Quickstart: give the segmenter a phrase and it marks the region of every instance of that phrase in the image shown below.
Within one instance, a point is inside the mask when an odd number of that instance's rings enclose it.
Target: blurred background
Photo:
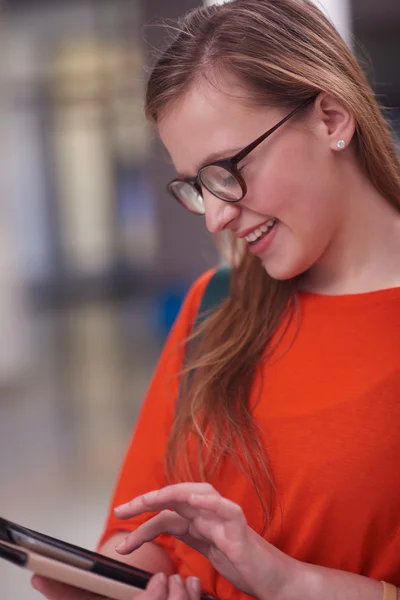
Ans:
[[[165,185],[174,172],[154,133],[146,127],[141,109],[150,49],[163,43],[164,33],[144,26],[161,17],[175,17],[200,3],[195,0],[73,0],[10,0],[2,6],[0,25],[0,132],[0,516],[92,549],[96,545],[123,454],[161,347],[186,289],[202,271],[216,264],[218,257],[201,219],[189,215],[166,196]],[[400,0],[327,0],[319,2],[360,57],[396,130],[400,133],[400,79],[398,61],[400,54]],[[0,560],[0,600],[32,600],[40,596],[30,588],[29,574]]]

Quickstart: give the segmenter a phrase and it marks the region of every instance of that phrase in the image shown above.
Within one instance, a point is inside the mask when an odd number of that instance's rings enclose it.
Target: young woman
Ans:
[[[154,68],[147,89],[146,114],[156,126],[178,172],[168,191],[187,209],[204,216],[208,229],[222,238],[232,266],[230,297],[202,323],[183,369],[186,342],[191,333],[202,295],[213,273],[204,274],[191,289],[164,350],[151,385],[117,485],[101,547],[103,552],[156,573],[141,600],[197,600],[200,588],[222,599],[243,599],[247,593],[261,600],[377,600],[395,598],[400,584],[400,478],[396,472],[400,451],[400,168],[391,134],[359,65],[336,31],[310,0],[234,0],[227,4],[194,10],[179,23],[175,37]],[[77,599],[88,595],[36,578],[34,584],[49,598]]]

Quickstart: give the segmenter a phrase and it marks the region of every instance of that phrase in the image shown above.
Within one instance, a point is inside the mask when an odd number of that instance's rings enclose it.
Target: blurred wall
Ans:
[[[157,282],[164,284],[173,281],[192,281],[203,271],[216,263],[218,259],[216,251],[206,230],[203,219],[192,215],[171,198],[166,191],[166,185],[175,175],[169,159],[156,137],[152,139],[151,154],[147,168],[154,195],[157,199],[157,214],[158,250],[154,276]],[[151,48],[162,48],[165,44],[165,30],[161,28],[153,28],[154,23],[166,19],[176,18],[188,10],[198,5],[198,0],[176,0],[167,3],[162,0],[146,0],[143,4],[143,18],[148,60],[155,60],[148,54]],[[152,23],[152,27],[145,27],[148,23]]]
[[[398,112],[400,107],[400,71],[399,67],[400,47],[400,0],[352,0],[352,14],[353,30],[356,41],[355,50],[363,63],[375,90],[384,106],[390,106]]]

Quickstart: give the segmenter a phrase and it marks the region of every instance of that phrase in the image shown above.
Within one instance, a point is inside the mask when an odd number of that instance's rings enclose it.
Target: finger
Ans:
[[[199,508],[212,513],[217,516],[222,520],[233,521],[240,523],[247,524],[242,508],[237,504],[221,496],[210,495],[192,494],[189,499],[190,504],[194,507]]]
[[[49,600],[107,600],[105,597],[62,583],[40,576],[35,574],[31,579],[31,583],[33,588]]]
[[[169,577],[169,587],[168,600],[189,600],[189,595],[187,591],[186,587],[180,575],[173,575]]]
[[[225,551],[234,544],[243,544],[247,534],[248,526],[246,518],[241,507],[237,504],[225,498],[212,496],[198,495],[194,494],[190,501],[199,511],[198,516],[194,518],[193,523],[199,534],[214,542],[220,550]]]
[[[192,493],[203,494],[219,495],[217,491],[208,483],[182,483],[165,487],[159,490],[155,490],[134,498],[129,502],[114,509],[115,515],[121,519],[126,519],[144,512],[152,512],[171,508],[175,509],[176,504],[181,503],[188,504],[188,499]]]
[[[206,497],[199,496],[192,498],[192,502],[198,506],[200,510],[198,515],[194,520],[188,531],[192,532],[192,527],[195,528],[198,534],[217,547],[227,557],[232,560],[243,554],[243,548],[247,546],[249,528],[246,518],[241,507],[235,503],[225,498],[219,497]]]
[[[234,521],[228,521],[210,525],[210,521],[200,518],[195,520],[193,525],[199,537],[203,538],[203,548],[206,549],[202,553],[210,560],[210,554],[217,550],[221,553],[231,562],[236,563],[238,559],[244,556],[248,546],[247,531],[248,527],[244,529]]]
[[[201,553],[205,552],[204,542],[202,537],[198,539],[189,534],[189,526],[190,522],[179,515],[173,512],[166,510],[141,525],[127,536],[123,542],[116,547],[116,551],[121,554],[128,554],[139,548],[145,543],[153,540],[163,533],[167,533],[184,542]]]
[[[167,581],[167,576],[163,573],[158,573],[152,577],[146,587],[146,599],[158,600],[162,600],[167,597],[168,590]]]
[[[167,576],[163,573],[158,573],[151,578],[148,583],[145,590],[138,593],[134,595],[133,600],[167,600],[168,591],[167,580]]]
[[[196,577],[191,576],[186,579],[185,585],[190,600],[199,600],[200,598],[201,592],[201,588],[200,579]]]
[[[189,524],[187,520],[173,512],[167,510],[162,512],[145,522],[136,529],[126,536],[123,542],[116,547],[116,551],[121,554],[127,554],[137,549],[145,543],[153,540],[163,533],[167,533],[174,536],[180,536],[185,535],[188,531]]]
[[[207,541],[214,540],[220,543],[224,540],[237,542],[243,539],[244,533],[247,527],[247,522],[241,507],[237,504],[219,495],[211,486],[206,486],[213,493],[193,494],[187,494],[187,489],[180,489],[174,491],[176,497],[185,499],[186,503],[180,502],[172,503],[158,515],[149,520],[131,535],[130,541],[133,545],[126,548],[122,544],[117,550],[131,552],[147,541],[151,541],[162,533],[168,533],[176,537],[202,553],[206,550],[204,545]],[[164,496],[171,491],[166,488],[156,493],[160,497]],[[161,503],[152,507],[153,510],[161,507]],[[175,509],[175,513],[171,512],[171,508]],[[223,524],[223,531],[219,525]],[[177,488],[179,486],[169,486]]]

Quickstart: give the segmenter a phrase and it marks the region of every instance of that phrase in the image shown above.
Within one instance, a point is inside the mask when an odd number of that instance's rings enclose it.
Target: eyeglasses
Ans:
[[[204,202],[202,192],[202,187],[218,198],[226,202],[233,203],[241,202],[247,192],[246,182],[241,175],[237,165],[260,144],[293,116],[302,108],[315,100],[316,94],[301,104],[270,129],[232,157],[208,164],[200,168],[195,179],[175,179],[168,184],[167,189],[177,201],[190,211],[199,215],[205,215]]]

